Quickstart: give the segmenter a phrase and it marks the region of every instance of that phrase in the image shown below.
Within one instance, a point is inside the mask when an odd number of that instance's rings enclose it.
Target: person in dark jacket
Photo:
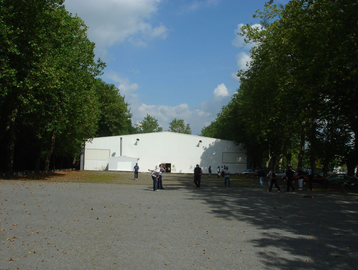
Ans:
[[[278,190],[278,192],[280,192],[280,188],[277,183],[276,180],[276,175],[273,169],[271,169],[270,176],[271,176],[270,181],[270,186],[269,190],[266,191],[272,192],[271,191],[274,184],[275,186]]]
[[[194,170],[194,182],[196,186],[197,189],[200,189],[201,184],[201,180],[202,170],[199,166],[198,164],[197,164]]]
[[[292,187],[292,191],[295,191],[295,189],[292,183],[292,179],[294,174],[294,171],[293,171],[291,166],[287,166],[286,171],[287,188],[286,192],[287,191],[288,192],[290,191],[290,187]]]

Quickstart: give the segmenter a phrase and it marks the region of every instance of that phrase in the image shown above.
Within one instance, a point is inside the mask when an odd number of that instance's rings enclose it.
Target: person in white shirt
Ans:
[[[160,167],[157,167],[153,170],[149,169],[147,170],[152,172],[151,176],[153,181],[153,191],[158,191],[158,180],[160,171]]]
[[[162,173],[164,173],[166,168],[165,168],[163,164],[160,164],[159,167],[160,170],[158,180],[158,189],[165,189],[163,188],[162,179]]]

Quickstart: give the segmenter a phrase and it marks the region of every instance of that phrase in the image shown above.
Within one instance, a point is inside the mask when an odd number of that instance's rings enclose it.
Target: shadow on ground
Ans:
[[[218,218],[235,220],[247,222],[263,233],[254,241],[254,245],[259,248],[264,248],[272,252],[262,254],[262,264],[273,264],[280,269],[355,269],[358,264],[358,196],[346,194],[336,194],[308,192],[304,191],[300,193],[296,192],[268,192],[262,189],[253,189],[223,188],[206,188],[196,191],[196,196],[190,198],[195,201],[202,201],[206,204],[211,206],[211,214]],[[281,253],[288,253],[292,256],[281,256]]]

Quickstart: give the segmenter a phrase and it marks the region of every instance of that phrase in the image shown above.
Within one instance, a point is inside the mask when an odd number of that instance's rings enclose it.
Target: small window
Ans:
[[[225,164],[247,164],[247,158],[245,153],[239,152],[223,152],[222,155],[222,163]]]

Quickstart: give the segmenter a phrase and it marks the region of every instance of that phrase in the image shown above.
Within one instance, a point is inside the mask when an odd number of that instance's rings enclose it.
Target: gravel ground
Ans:
[[[153,192],[151,185],[133,185],[0,180],[0,269],[269,269],[357,269],[358,261],[358,195],[336,194],[303,191],[303,193],[269,192],[262,189],[248,188],[219,188],[209,187],[196,190],[188,186],[167,185],[165,190]]]

